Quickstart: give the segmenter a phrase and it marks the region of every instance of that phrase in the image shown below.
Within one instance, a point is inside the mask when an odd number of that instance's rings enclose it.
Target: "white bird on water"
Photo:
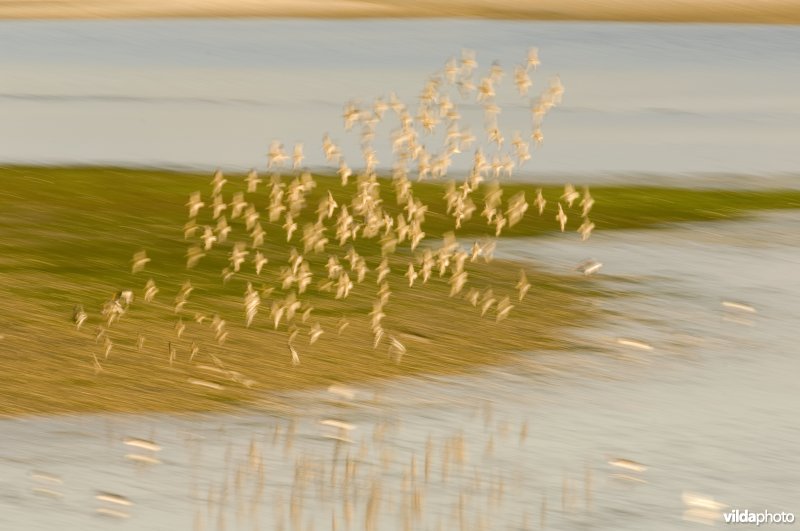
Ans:
[[[123,496],[106,492],[102,492],[96,495],[96,499],[99,501],[120,505],[127,506],[132,506],[133,504],[129,499]]]
[[[603,265],[602,263],[592,259],[590,259],[580,263],[577,267],[576,270],[582,273],[586,276],[588,276],[598,271]]]
[[[127,438],[122,442],[126,445],[150,451],[155,452],[161,451],[161,446],[154,442],[148,440],[136,438]]]
[[[650,351],[654,350],[652,346],[644,342],[635,340],[619,338],[616,342],[620,345],[638,349],[639,350]]]
[[[758,313],[754,307],[744,304],[730,301],[722,301],[722,306],[729,309],[737,310],[749,313]]]
[[[526,69],[535,69],[541,64],[539,59],[538,52],[538,48],[530,48],[528,52],[526,63]]]

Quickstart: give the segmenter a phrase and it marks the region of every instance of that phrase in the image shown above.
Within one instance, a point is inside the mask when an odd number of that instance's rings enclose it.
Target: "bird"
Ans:
[[[728,506],[714,500],[714,499],[702,494],[687,492],[683,492],[681,497],[684,504],[689,507],[705,509],[715,511],[726,508]]]
[[[198,379],[189,378],[187,381],[191,384],[216,390],[224,390],[224,387],[221,385],[216,383]]]
[[[737,310],[749,313],[757,313],[757,310],[753,307],[749,305],[744,304],[730,301],[724,301],[720,304],[724,307],[730,309]]]
[[[73,309],[73,321],[76,325],[76,329],[79,330],[88,317],[88,316],[81,305],[76,305]]]
[[[460,60],[461,65],[462,75],[469,75],[473,70],[477,68],[478,64],[475,57],[475,52],[471,50],[466,49],[462,50],[461,62]]]
[[[194,237],[199,227],[196,222],[196,220],[192,217],[184,226],[184,240]]]
[[[214,174],[211,183],[213,186],[212,196],[218,196],[221,192],[222,188],[227,182],[221,170],[217,169]]]
[[[532,285],[528,281],[526,274],[524,270],[520,270],[520,279],[516,285],[519,292],[519,301],[522,301]]]
[[[493,291],[491,289],[487,289],[484,293],[481,300],[481,316],[484,316],[496,301],[493,295]]]
[[[569,183],[565,185],[565,189],[564,193],[560,198],[566,201],[568,207],[571,208],[575,200],[579,197],[578,193],[572,185]]]
[[[135,253],[132,260],[132,273],[136,273],[144,270],[146,264],[152,260],[147,257],[146,253],[144,250]]]
[[[593,206],[595,202],[591,196],[589,192],[589,188],[587,186],[584,190],[584,195],[579,205],[582,207],[582,215],[584,218],[587,217]]]
[[[286,220],[282,227],[287,233],[287,243],[292,239],[293,234],[298,228],[297,223],[293,221],[291,214],[286,214]]]
[[[409,287],[413,287],[414,281],[419,277],[418,273],[414,270],[414,266],[413,263],[409,263],[408,270],[407,268],[407,273],[404,275],[408,278],[409,282]]]
[[[377,274],[378,274],[376,284],[382,284],[385,279],[391,271],[391,270],[388,264],[388,259],[384,258],[381,262],[376,270]]]
[[[291,355],[292,361],[292,366],[296,366],[300,364],[300,358],[298,353],[296,349],[289,343],[288,346]]]
[[[149,279],[145,285],[144,298],[145,302],[149,303],[153,301],[156,295],[159,291],[153,279]]]
[[[246,327],[249,328],[258,312],[258,310],[261,301],[258,292],[253,289],[252,284],[248,282],[244,300],[245,302]]]
[[[515,307],[510,302],[509,296],[508,298],[507,296],[497,303],[497,310],[496,321],[498,322],[507,318],[510,311]]]
[[[349,294],[354,285],[347,274],[348,273],[342,272],[338,278],[336,299],[342,299],[346,298]]]
[[[532,82],[529,76],[526,68],[518,65],[515,69],[515,84],[518,90],[520,96],[525,96],[532,84]]]
[[[531,137],[537,147],[542,145],[544,137],[540,128],[536,128],[533,133]]]
[[[389,336],[390,344],[390,348],[389,350],[390,354],[395,353],[395,362],[399,364],[403,356],[407,351],[406,347],[397,339],[393,336]]]
[[[223,215],[218,221],[215,229],[218,243],[224,243],[227,239],[227,237],[233,229],[228,224],[226,219]],[[246,219],[247,219],[247,230],[251,229],[254,222],[256,221],[251,221],[253,218],[249,214]],[[259,216],[256,214],[255,219]]]
[[[245,180],[247,184],[247,193],[255,193],[259,184],[263,182],[259,177],[257,171],[253,168],[248,174]]]
[[[185,205],[189,207],[189,218],[195,218],[200,210],[206,203],[202,202],[200,192],[198,191],[190,194],[189,202]]]
[[[304,159],[303,148],[303,143],[299,143],[294,146],[292,158],[292,165],[295,170],[300,168]]]
[[[176,323],[174,328],[175,328],[177,338],[180,339],[182,336],[186,328],[186,326],[183,322],[181,318],[179,317],[177,322]]]
[[[312,327],[309,332],[310,339],[309,340],[309,344],[312,345],[317,341],[324,331],[319,323],[315,323]]]
[[[230,218],[235,219],[239,217],[248,204],[245,200],[243,192],[238,192],[233,195],[230,203],[231,211]]]
[[[562,208],[561,204],[559,202],[558,207],[558,214],[557,214],[555,219],[559,222],[560,226],[561,232],[564,232],[566,223],[568,219]]]
[[[341,156],[340,150],[339,149],[332,140],[328,133],[325,133],[323,137],[323,151],[328,162],[333,161]]]
[[[288,156],[284,153],[283,146],[279,141],[275,140],[272,143],[267,154],[268,158],[268,168],[271,169],[274,167],[281,167],[288,158]]]
[[[213,212],[213,219],[217,219],[221,215],[223,211],[227,209],[227,204],[225,204],[221,196],[217,195],[213,197],[213,202],[212,206]]]
[[[203,242],[205,251],[210,251],[214,243],[218,241],[217,237],[214,233],[212,228],[209,226],[205,226],[203,235],[201,238]]]
[[[455,58],[451,57],[446,63],[444,69],[444,73],[445,79],[448,83],[452,84],[456,81],[459,71],[458,64]]]
[[[257,276],[260,275],[263,268],[268,262],[268,260],[260,251],[256,251],[253,262],[255,266]]]
[[[200,259],[206,255],[199,246],[193,246],[188,249],[186,254],[187,258],[187,268],[190,269],[196,266]]]
[[[591,222],[588,218],[584,218],[582,225],[576,231],[580,233],[582,241],[584,241],[588,239],[592,231],[595,227],[595,224]]]
[[[97,494],[95,498],[99,501],[120,505],[127,506],[132,506],[133,504],[129,499],[123,496],[106,492],[102,492]]]
[[[358,120],[360,116],[360,112],[357,106],[352,102],[351,102],[346,105],[343,113],[343,117],[345,126],[345,131],[349,131]]]
[[[250,235],[253,241],[252,246],[255,247],[259,247],[263,245],[266,233],[260,223],[256,223]]]
[[[132,290],[123,290],[116,293],[114,297],[114,301],[118,303],[126,309],[132,304],[134,297]]]
[[[647,466],[632,460],[619,458],[609,460],[608,464],[614,467],[636,472],[642,472],[647,470]]]
[[[652,351],[654,348],[650,345],[641,341],[619,338],[616,342],[621,345],[647,351]]]
[[[537,191],[537,196],[534,201],[534,205],[538,208],[539,215],[543,215],[542,214],[546,205],[546,201],[542,194],[542,190],[540,187]]]
[[[526,63],[526,69],[535,69],[541,64],[539,59],[538,52],[538,48],[530,48],[528,52]]]
[[[143,439],[135,438],[127,438],[122,442],[126,445],[150,451],[155,452],[161,451],[161,446],[156,443],[152,441]]]
[[[588,276],[598,271],[603,265],[602,263],[592,259],[581,262],[576,268],[576,270],[582,273],[586,276]]]
[[[246,248],[246,244],[242,242],[236,242],[229,256],[229,260],[233,268],[233,272],[239,272],[241,266],[245,261],[246,257],[249,255],[249,251]]]

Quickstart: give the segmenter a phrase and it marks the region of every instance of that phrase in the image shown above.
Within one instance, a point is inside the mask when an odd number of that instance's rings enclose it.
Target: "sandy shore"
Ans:
[[[0,19],[72,19],[180,17],[302,17],[325,18],[416,17],[443,17],[558,20],[753,23],[800,24],[800,3],[795,0],[494,0],[419,0],[412,2],[397,0],[35,0],[0,0]]]

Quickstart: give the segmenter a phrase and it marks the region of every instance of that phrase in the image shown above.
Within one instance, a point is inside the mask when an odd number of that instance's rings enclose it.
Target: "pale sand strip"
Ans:
[[[435,0],[130,0],[0,0],[0,19],[77,19],[110,18],[199,17],[302,17],[325,18],[417,17],[446,17],[515,19],[682,22],[781,23],[786,24],[800,24],[800,0]]]

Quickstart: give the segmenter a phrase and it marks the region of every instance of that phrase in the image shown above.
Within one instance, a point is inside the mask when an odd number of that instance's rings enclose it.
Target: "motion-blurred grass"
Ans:
[[[229,221],[233,230],[226,243],[218,245],[192,270],[186,268],[184,229],[189,193],[200,190],[209,204],[211,175],[163,171],[101,168],[0,167],[0,385],[0,415],[81,411],[207,410],[264,399],[268,392],[407,374],[455,372],[503,360],[515,352],[568,347],[570,327],[591,317],[587,297],[602,294],[593,281],[579,276],[561,277],[524,267],[533,287],[524,301],[518,302],[515,289],[521,265],[500,261],[468,263],[469,283],[461,295],[450,298],[447,276],[410,288],[404,274],[411,256],[406,242],[392,257],[389,281],[392,290],[383,327],[408,348],[399,364],[389,353],[387,338],[375,350],[368,316],[377,292],[374,269],[381,260],[378,245],[358,239],[354,247],[366,258],[370,273],[343,302],[318,289],[328,254],[337,254],[344,263],[345,250],[332,243],[323,254],[308,256],[315,280],[301,299],[315,308],[305,324],[295,318],[299,333],[294,342],[302,363],[292,367],[285,322],[275,331],[269,318],[270,302],[284,297],[278,278],[292,246],[302,252],[302,224],[315,218],[317,204],[330,188],[339,204],[349,204],[355,184],[343,189],[338,177],[314,176],[318,186],[310,193],[291,244],[279,224],[267,223],[268,187],[245,197],[258,207],[267,236],[261,251],[271,260],[259,277],[249,262],[225,285],[220,274],[234,241],[251,242],[240,219]],[[599,230],[655,227],[665,222],[727,219],[755,210],[800,207],[800,191],[743,192],[705,191],[643,187],[592,187],[596,203],[590,216]],[[423,246],[455,228],[452,217],[446,217],[442,183],[414,183],[414,195],[428,205]],[[521,224],[504,231],[503,236],[535,236],[556,231],[556,204],[563,188],[544,187],[547,206],[541,218],[532,205]],[[106,332],[114,344],[106,360],[103,340],[96,341],[103,303],[122,289],[132,289],[137,297],[129,311]],[[493,310],[483,317],[463,296],[471,288],[492,289],[498,299],[508,295],[515,306],[508,319],[496,323]],[[245,328],[243,299],[248,281],[257,289],[274,287],[251,328]],[[483,191],[473,194],[478,211],[457,233],[462,244],[494,233],[479,215]],[[225,344],[217,344],[208,321],[195,322],[195,315],[225,318],[229,335]],[[390,180],[381,181],[384,209],[395,216],[400,212]],[[187,279],[195,288],[180,316],[173,310],[176,293]],[[503,201],[523,190],[531,203],[537,187],[511,183],[504,186]],[[241,175],[226,175],[225,199],[246,188]],[[152,259],[144,271],[132,274],[130,260],[141,249]],[[71,321],[73,306],[83,305],[90,317],[79,331]],[[160,290],[152,304],[142,301],[143,286],[152,277]],[[581,222],[578,202],[568,213],[567,231],[575,231]],[[308,330],[317,321],[326,331],[314,345],[308,345]],[[222,391],[190,384],[191,378],[223,385]],[[199,214],[198,225],[215,225],[207,208]],[[174,327],[179,316],[187,327],[182,339],[177,339]],[[342,317],[352,323],[339,336],[336,330]],[[192,343],[200,348],[193,361],[188,360]],[[170,364],[169,346],[175,349],[176,359]],[[136,347],[140,334],[145,340],[142,350]],[[227,374],[220,371],[213,357],[223,364]],[[96,371],[94,357],[103,370]]]

